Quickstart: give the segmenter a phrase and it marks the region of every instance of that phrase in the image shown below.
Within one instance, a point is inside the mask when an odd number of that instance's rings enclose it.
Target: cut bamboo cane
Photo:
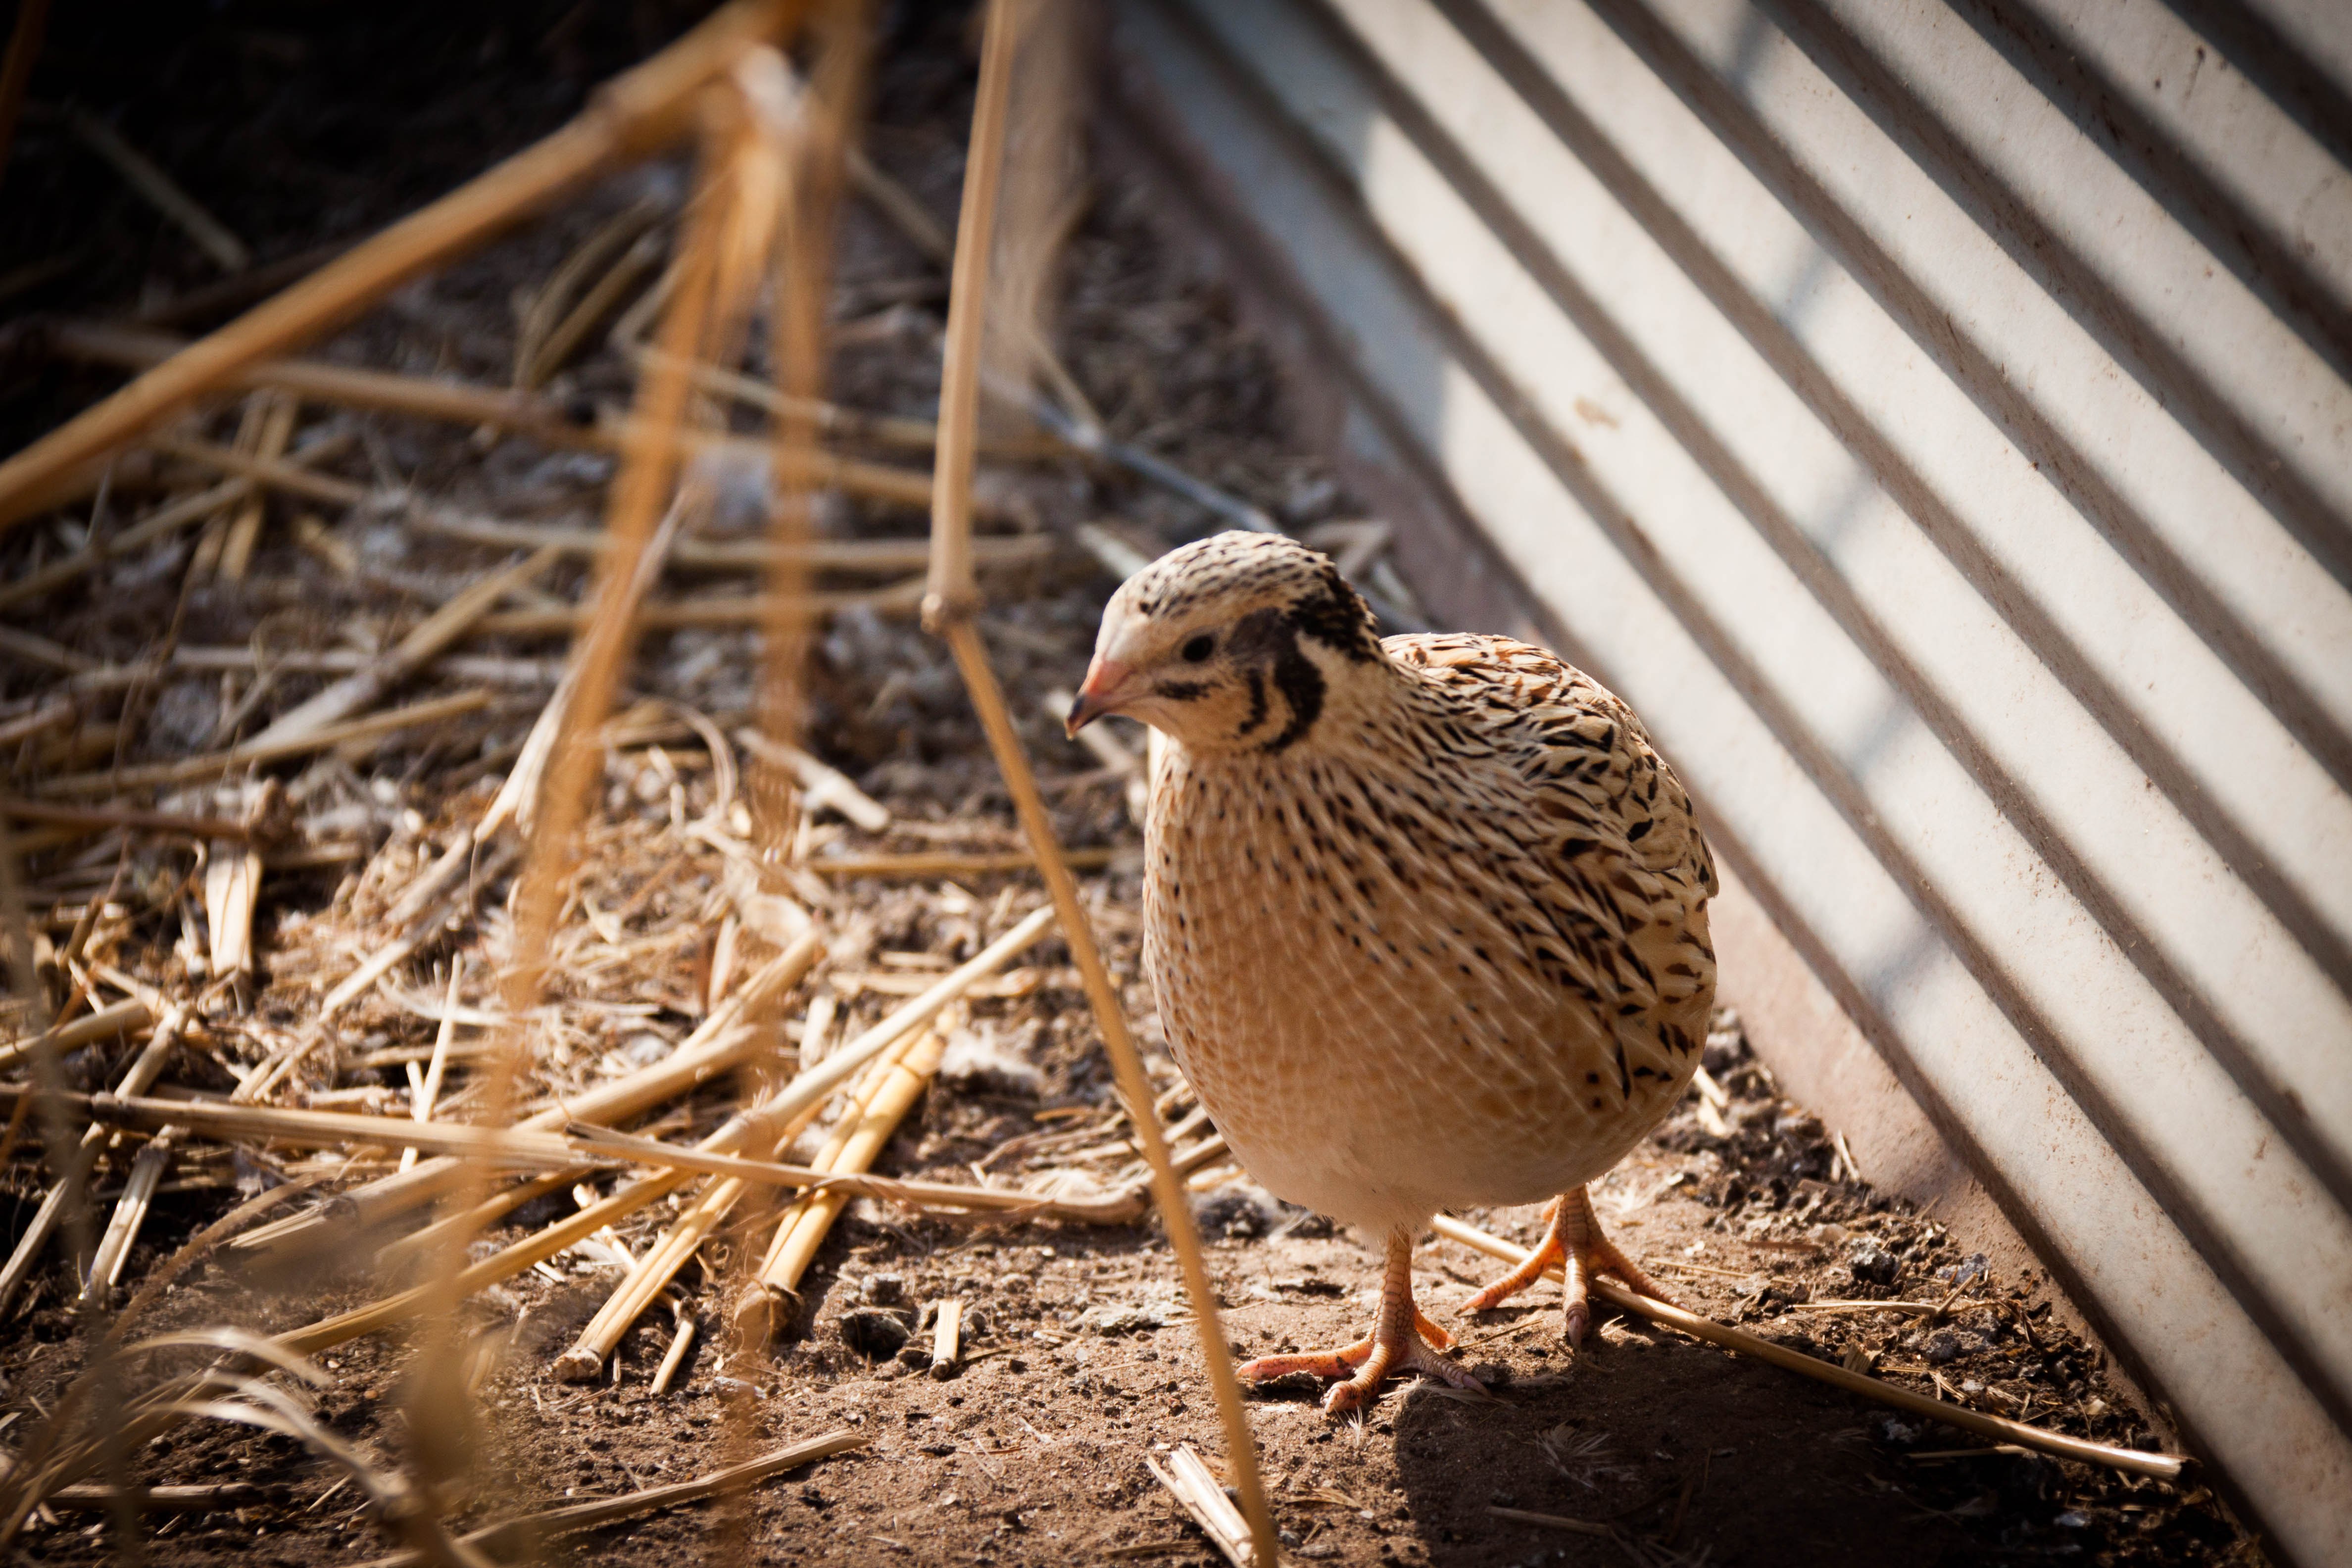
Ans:
[[[656,1300],[751,1186],[738,1175],[718,1179],[647,1251],[584,1327],[574,1344],[555,1361],[553,1371],[559,1380],[569,1382],[593,1381],[635,1319]],[[780,1156],[814,1117],[819,1108],[812,1106],[781,1123],[767,1142],[772,1153]]]
[[[1278,1543],[1238,1382],[1182,1179],[1174,1170],[1157,1120],[1148,1112],[1155,1096],[1131,1038],[1115,990],[974,619],[979,599],[970,545],[982,330],[997,184],[1002,174],[1007,89],[1024,6],[1021,0],[992,0],[988,21],[967,162],[941,374],[940,419],[932,516],[933,555],[925,608],[925,624],[946,639],[987,734],[993,755],[1052,897],[1121,1093],[1130,1110],[1152,1177],[1152,1191],[1192,1303],[1235,1486],[1260,1568],[1278,1561]]]
[[[936,984],[798,1075],[778,1095],[782,1115],[793,1115],[827,1097],[838,1086],[905,1036],[926,1024],[978,981],[996,972],[1040,939],[1056,917],[1051,907],[1035,910],[975,956],[943,977]]]
[[[1627,1311],[1912,1415],[1940,1421],[1999,1442],[2014,1444],[2046,1454],[2170,1481],[2181,1475],[2185,1461],[2179,1456],[2120,1448],[2041,1429],[1908,1391],[1630,1290],[1605,1278],[1590,1281],[1592,1293]],[[1517,1266],[1530,1256],[1528,1250],[1453,1217],[1440,1215],[1432,1224],[1439,1236]],[[1559,1280],[1562,1271],[1555,1265],[1544,1277]]]
[[[960,1369],[963,1305],[961,1300],[950,1299],[939,1302],[934,1322],[929,1373],[934,1379],[944,1380],[953,1377]]]
[[[929,1030],[879,1058],[812,1168],[830,1173],[864,1174],[936,1070],[944,1047],[937,1030]],[[798,1313],[798,1285],[848,1197],[836,1188],[802,1197],[787,1210],[753,1282],[738,1299],[730,1313],[741,1343],[762,1348]]]
[[[703,86],[732,65],[747,44],[782,38],[798,12],[787,0],[737,0],[696,27],[673,46],[604,86],[583,113],[556,132],[354,248],[220,331],[195,343],[0,465],[0,528],[33,514],[55,487],[251,364],[285,352],[342,323],[412,279],[547,205],[621,158],[647,153],[684,129],[688,107]]]
[[[203,782],[247,766],[256,766],[331,749],[352,742],[375,741],[410,729],[439,724],[490,706],[494,693],[478,689],[424,700],[404,709],[320,728],[310,733],[268,746],[246,745],[205,756],[113,771],[74,774],[45,781],[35,786],[46,795],[73,795]]]

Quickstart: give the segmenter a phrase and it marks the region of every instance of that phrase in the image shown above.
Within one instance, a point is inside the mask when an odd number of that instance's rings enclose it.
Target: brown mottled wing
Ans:
[[[1587,955],[1606,1005],[1631,1027],[1617,1030],[1630,1049],[1646,1057],[1664,1047],[1650,1064],[1679,1082],[1696,1049],[1715,978],[1704,906],[1719,886],[1689,797],[1629,707],[1590,677],[1539,647],[1499,637],[1451,634],[1391,637],[1382,645],[1400,664],[1420,670],[1459,716],[1490,742],[1523,793],[1524,809],[1497,813],[1493,824],[1516,837],[1522,852],[1548,874],[1526,887],[1559,938]]]

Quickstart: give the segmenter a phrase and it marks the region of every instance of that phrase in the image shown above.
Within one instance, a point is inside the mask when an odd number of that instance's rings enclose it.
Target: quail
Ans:
[[[1605,1270],[1643,1294],[1664,1294],[1601,1233],[1587,1191],[1673,1107],[1698,1066],[1716,984],[1706,905],[1718,884],[1688,795],[1629,707],[1588,676],[1539,647],[1496,635],[1379,636],[1372,616],[1328,558],[1280,536],[1230,531],[1177,549],[1128,579],[1106,608],[1090,668],[1066,721],[1071,734],[1103,714],[1125,714],[1160,731],[1146,821],[1145,957],[1167,1039],[1237,1159],[1269,1192],[1386,1240],[1384,1287],[1370,1334],[1329,1353],[1265,1356],[1241,1369],[1253,1381],[1304,1371],[1340,1381],[1324,1402],[1335,1413],[1366,1405],[1388,1376],[1408,1371],[1475,1387],[1412,1297],[1412,1239],[1441,1208],[1550,1202],[1546,1237],[1529,1261],[1465,1304],[1486,1310],[1564,1265],[1567,1337],[1579,1340],[1590,1319],[1588,1279]]]

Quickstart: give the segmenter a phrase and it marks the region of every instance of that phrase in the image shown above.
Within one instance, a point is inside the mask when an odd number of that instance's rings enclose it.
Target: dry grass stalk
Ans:
[[[796,9],[785,0],[736,0],[655,57],[605,85],[584,112],[561,130],[324,266],[307,279],[179,353],[0,465],[0,527],[35,514],[64,482],[253,363],[280,354],[346,321],[409,280],[541,208],[619,160],[644,154],[685,129],[689,106],[705,84],[730,67],[747,45],[782,37]]]
[[[605,289],[611,279],[626,274],[625,257],[659,225],[665,214],[660,203],[642,199],[613,216],[575,247],[531,298],[517,328],[514,355],[514,385],[527,390],[541,386],[567,359],[580,339],[563,331],[594,301],[618,291]]]
[[[1182,1178],[1174,1172],[1158,1121],[1147,1111],[1154,1098],[1103,958],[976,625],[978,595],[971,552],[971,493],[978,422],[982,337],[997,182],[1001,177],[1011,64],[1025,7],[1022,0],[993,0],[990,10],[967,161],[941,377],[940,418],[933,508],[933,557],[925,609],[926,624],[945,637],[988,736],[990,746],[1052,897],[1122,1095],[1130,1108],[1151,1173],[1153,1194],[1192,1303],[1235,1482],[1258,1561],[1271,1564],[1278,1556],[1278,1542],[1237,1380]]]
[[[242,583],[246,578],[268,510],[263,497],[257,492],[241,503],[232,517],[221,551],[219,575],[226,582]],[[299,409],[299,402],[286,395],[272,393],[260,395],[262,410],[252,447],[254,456],[273,462],[282,457],[290,443]]]
[[[172,502],[113,536],[96,540],[83,549],[0,588],[0,610],[38,599],[91,572],[110,559],[131,554],[200,521],[250,491],[249,480],[234,479]]]
[[[1032,869],[1037,863],[1034,855],[1026,850],[998,852],[917,852],[898,854],[853,854],[821,857],[806,861],[806,869],[832,878],[928,879],[988,875]],[[1105,847],[1066,851],[1066,860],[1074,869],[1099,869],[1110,864],[1118,851]]]
[[[1146,1455],[1146,1466],[1208,1536],[1216,1548],[1236,1568],[1251,1568],[1254,1559],[1252,1532],[1246,1521],[1199,1454],[1190,1444],[1179,1444],[1164,1463],[1157,1455]],[[1264,1561],[1279,1563],[1278,1547]]]
[[[438,1026],[428,1066],[413,1079],[412,1117],[419,1122],[429,1122],[445,1078],[457,1023],[457,1013],[465,963],[462,952],[452,961],[445,998],[443,1016]],[[414,1168],[419,1152],[413,1148],[403,1151],[400,1168],[404,1173]]]
[[[56,802],[0,796],[0,814],[23,823],[50,823],[98,832],[105,827],[132,827],[140,832],[172,832],[196,839],[249,839],[253,830],[229,816],[187,816],[180,811],[135,811],[128,806],[59,806]]]
[[[113,1004],[82,1018],[56,1026],[42,1035],[0,1047],[0,1069],[9,1068],[30,1058],[38,1049],[52,1048],[62,1054],[149,1026],[156,1016],[146,1002],[134,998]]]
[[[508,595],[537,579],[554,563],[558,552],[543,548],[524,560],[478,580],[429,615],[394,647],[355,672],[335,682],[279,717],[249,743],[257,749],[290,742],[369,709],[469,633]]]
[[[517,1123],[519,1131],[545,1133],[575,1122],[591,1124],[627,1120],[676,1098],[772,1048],[772,1038],[742,1024],[745,1003],[781,994],[804,976],[823,954],[823,942],[814,931],[769,963],[722,1005],[714,1008],[697,1029],[666,1058],[567,1100],[538,1110]],[[355,1224],[373,1226],[451,1192],[464,1176],[456,1160],[425,1160],[412,1170],[377,1179],[341,1195]],[[324,1222],[315,1212],[257,1229],[233,1244],[249,1252],[285,1243],[321,1229]]]
[[[832,1174],[864,1174],[936,1070],[944,1047],[936,1030],[929,1029],[896,1046],[874,1063],[811,1169]],[[797,1310],[797,1285],[849,1196],[835,1187],[804,1195],[786,1210],[751,1284],[740,1295],[731,1313],[741,1343],[763,1348]]]
[[[272,489],[331,505],[353,506],[368,500],[371,492],[365,487],[331,476],[311,472],[300,464],[239,446],[226,447],[187,437],[165,435],[152,437],[146,444],[154,450],[215,471],[252,481],[255,486]]]
[[[919,608],[923,582],[919,576],[880,590],[809,593],[783,605],[765,594],[646,604],[638,618],[639,630],[657,630],[763,625],[782,607],[806,616],[827,616],[845,610],[863,608],[884,614],[908,615]],[[595,611],[586,606],[504,611],[486,616],[475,628],[483,636],[519,637],[568,634],[594,624]]]
[[[409,729],[438,724],[488,707],[495,698],[491,691],[477,689],[425,700],[408,707],[317,729],[310,733],[268,745],[249,744],[180,761],[57,777],[36,785],[44,794],[68,795],[110,793],[139,788],[204,782],[237,770],[329,750],[354,742],[376,741]]]
[[[807,539],[782,545],[772,540],[686,539],[673,546],[669,561],[681,569],[713,571],[763,571],[790,559],[810,571],[887,574],[922,570],[928,561],[929,546],[919,540],[857,539]],[[414,525],[421,531],[502,548],[554,549],[574,555],[596,554],[609,549],[610,540],[601,529],[514,523],[464,515],[438,508],[416,510]],[[1051,554],[1055,542],[1049,535],[987,536],[974,540],[975,559],[980,565],[1017,565],[1037,563]]]
[[[208,843],[204,886],[212,976],[232,978],[239,994],[244,995],[254,971],[252,927],[265,868],[264,856],[247,834],[239,839],[215,838]]]
[[[65,1170],[48,1189],[0,1273],[0,1311],[5,1311],[28,1279],[61,1221],[75,1184],[85,1177],[85,1169]],[[116,1086],[119,1094],[142,1095],[159,1077],[186,1023],[187,1011],[176,1006],[166,1009],[145,1046]],[[91,1151],[110,1135],[108,1127],[92,1121],[82,1134],[81,1149]],[[122,1005],[138,1007],[142,1022],[147,1012],[144,1003]]]
[[[250,1481],[135,1487],[127,1491],[106,1485],[82,1485],[62,1488],[44,1498],[44,1505],[58,1511],[108,1511],[122,1500],[141,1513],[188,1513],[234,1510],[260,1505],[269,1500],[266,1489]]]
[[[792,1116],[817,1103],[885,1050],[937,1016],[947,1005],[961,997],[974,983],[994,973],[1041,938],[1055,919],[1055,910],[1050,907],[1035,910],[962,965],[946,974],[936,984],[798,1075],[776,1097],[777,1115]]]
[[[2168,1480],[2178,1479],[2185,1462],[2179,1457],[2120,1448],[2041,1429],[1911,1392],[1646,1297],[1640,1296],[1604,1278],[1591,1281],[1592,1292],[1625,1310],[1910,1414],[1944,1422],[1999,1442],[2014,1443],[2045,1454]],[[1528,1256],[1527,1250],[1451,1216],[1441,1215],[1432,1223],[1438,1235],[1517,1266]],[[1559,1279],[1561,1272],[1555,1267],[1545,1277]]]
[[[466,1543],[504,1554],[519,1553],[561,1536],[603,1527],[630,1518],[722,1495],[751,1487],[770,1477],[864,1446],[871,1439],[864,1433],[841,1429],[688,1481],[637,1490],[615,1498],[573,1502],[471,1531],[461,1538]],[[412,1552],[372,1561],[361,1568],[412,1568],[424,1560]]]
[[[238,273],[249,267],[252,254],[241,240],[159,167],[105,122],[78,108],[68,110],[67,121],[75,135],[109,164],[142,198],[177,226],[226,273]]]
[[[887,829],[892,818],[889,810],[866,794],[845,774],[800,749],[749,727],[737,731],[735,739],[750,754],[793,773],[798,781],[808,810],[832,809],[866,832],[877,833]]]

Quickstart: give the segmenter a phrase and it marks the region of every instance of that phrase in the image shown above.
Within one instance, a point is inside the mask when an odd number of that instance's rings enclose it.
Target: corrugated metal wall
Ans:
[[[1357,407],[1349,437],[1365,456],[1423,475],[1542,606],[1561,647],[1636,704],[1704,802],[1712,837],[1869,1034],[2299,1562],[2352,1562],[2352,7],[2278,0],[1117,0],[1112,38],[1126,88],[1180,132],[1179,161],[1280,265],[1298,313]]]

